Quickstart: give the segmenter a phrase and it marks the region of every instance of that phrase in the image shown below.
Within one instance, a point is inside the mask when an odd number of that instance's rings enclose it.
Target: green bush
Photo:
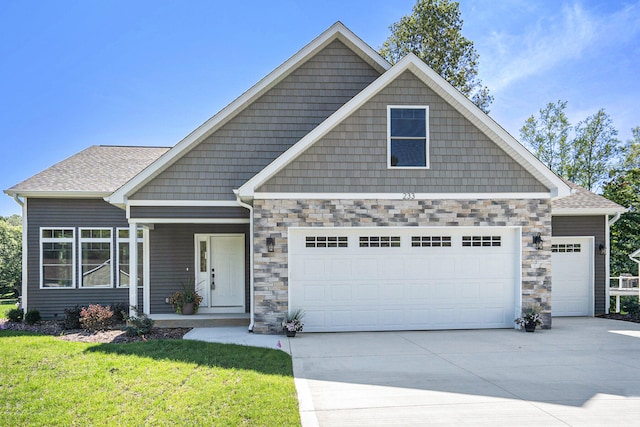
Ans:
[[[8,320],[12,322],[21,322],[23,318],[24,314],[24,310],[20,308],[16,308],[9,310],[6,315]]]
[[[41,316],[39,310],[35,309],[30,309],[32,310],[28,310],[24,316],[24,322],[29,325],[32,325],[41,320]]]
[[[82,328],[91,331],[107,330],[113,323],[113,312],[109,306],[104,307],[98,304],[93,304],[82,308],[80,314],[80,321]]]
[[[127,320],[128,316],[129,307],[127,303],[118,302],[113,304],[110,306],[113,312],[113,323],[117,324],[118,323],[122,323]]]
[[[124,330],[128,336],[142,336],[149,333],[153,327],[155,321],[151,319],[143,312],[142,316],[134,306],[133,308],[136,314],[136,317],[127,317],[127,324],[124,329]]]
[[[80,329],[81,327],[80,319],[80,315],[82,308],[77,305],[73,308],[67,309],[64,310],[65,314],[63,321],[63,329]]]
[[[621,299],[621,311],[627,313],[632,316],[636,316],[640,315],[640,305],[637,297],[633,296],[622,296]]]

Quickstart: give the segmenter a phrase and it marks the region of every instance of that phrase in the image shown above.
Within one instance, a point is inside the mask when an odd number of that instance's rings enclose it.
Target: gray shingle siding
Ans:
[[[172,307],[164,301],[174,292],[181,289],[181,284],[187,280],[187,267],[192,274],[195,263],[194,233],[245,233],[245,295],[246,311],[249,312],[249,279],[250,275],[249,248],[249,225],[227,225],[157,224],[149,233],[150,247],[150,310],[152,314],[173,312]]]
[[[249,218],[249,213],[247,209],[240,206],[232,207],[187,206],[132,206],[130,209],[130,218],[133,219],[143,218],[158,219],[175,218],[184,219],[192,218],[207,219],[240,219]]]
[[[78,271],[78,227],[128,227],[124,211],[99,199],[48,199],[28,198],[27,203],[28,239],[28,264],[27,268],[28,292],[28,309],[39,309],[43,318],[56,318],[61,319],[64,315],[64,309],[73,307],[77,305],[85,306],[96,303],[107,305],[115,303],[123,303],[128,304],[128,288],[70,289],[40,289],[40,227],[64,227],[75,228],[76,246],[76,268],[74,272],[76,276],[76,286],[79,282]],[[139,301],[143,301],[141,289],[139,295]],[[112,263],[115,278],[115,263]]]
[[[606,217],[602,215],[600,216],[554,216],[552,219],[552,236],[556,236],[560,237],[565,236],[569,237],[590,236],[594,236],[595,240],[594,261],[594,290],[595,294],[594,298],[595,304],[594,310],[595,314],[605,313],[606,307],[606,286],[608,286],[608,279],[606,276],[606,256],[600,255],[597,249],[599,244],[605,242],[606,224]]]
[[[379,73],[339,41],[334,41],[297,69],[217,131],[164,171],[133,195],[130,199],[150,199],[165,200],[178,199],[201,200],[234,200],[232,189],[238,188],[378,77]]]
[[[262,192],[386,192],[400,193],[409,192],[444,193],[491,192],[549,192],[544,186],[438,95],[426,86],[410,72],[405,72],[354,113],[258,189]],[[387,105],[429,105],[430,168],[426,170],[387,169]]]

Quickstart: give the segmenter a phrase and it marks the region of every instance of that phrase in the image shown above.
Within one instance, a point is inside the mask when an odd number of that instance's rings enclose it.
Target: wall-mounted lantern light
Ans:
[[[602,243],[600,243],[598,248],[599,250],[599,254],[602,255],[606,255],[606,246]]]
[[[536,249],[541,250],[543,249],[543,241],[540,233],[539,233],[533,236],[533,243],[536,248]]]
[[[275,248],[275,242],[274,238],[270,237],[269,236],[266,240],[267,250],[269,252],[274,252]]]

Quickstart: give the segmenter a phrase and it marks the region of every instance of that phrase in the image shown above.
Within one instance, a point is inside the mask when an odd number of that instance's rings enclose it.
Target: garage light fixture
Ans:
[[[606,246],[602,243],[600,243],[599,246],[599,254],[602,255],[606,255]]]
[[[267,237],[269,238],[266,238],[267,251],[270,252],[274,252],[275,246],[275,239],[271,237]]]
[[[541,250],[543,249],[543,241],[540,233],[537,233],[537,234],[533,236],[533,243],[536,248],[536,249]]]

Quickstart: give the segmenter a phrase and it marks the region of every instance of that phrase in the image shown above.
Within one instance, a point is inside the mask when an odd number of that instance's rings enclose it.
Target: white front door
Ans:
[[[229,313],[238,312],[244,312],[245,308],[245,238],[243,234],[196,234],[195,239],[196,271],[196,290],[203,298],[200,308],[200,312],[225,312]]]

